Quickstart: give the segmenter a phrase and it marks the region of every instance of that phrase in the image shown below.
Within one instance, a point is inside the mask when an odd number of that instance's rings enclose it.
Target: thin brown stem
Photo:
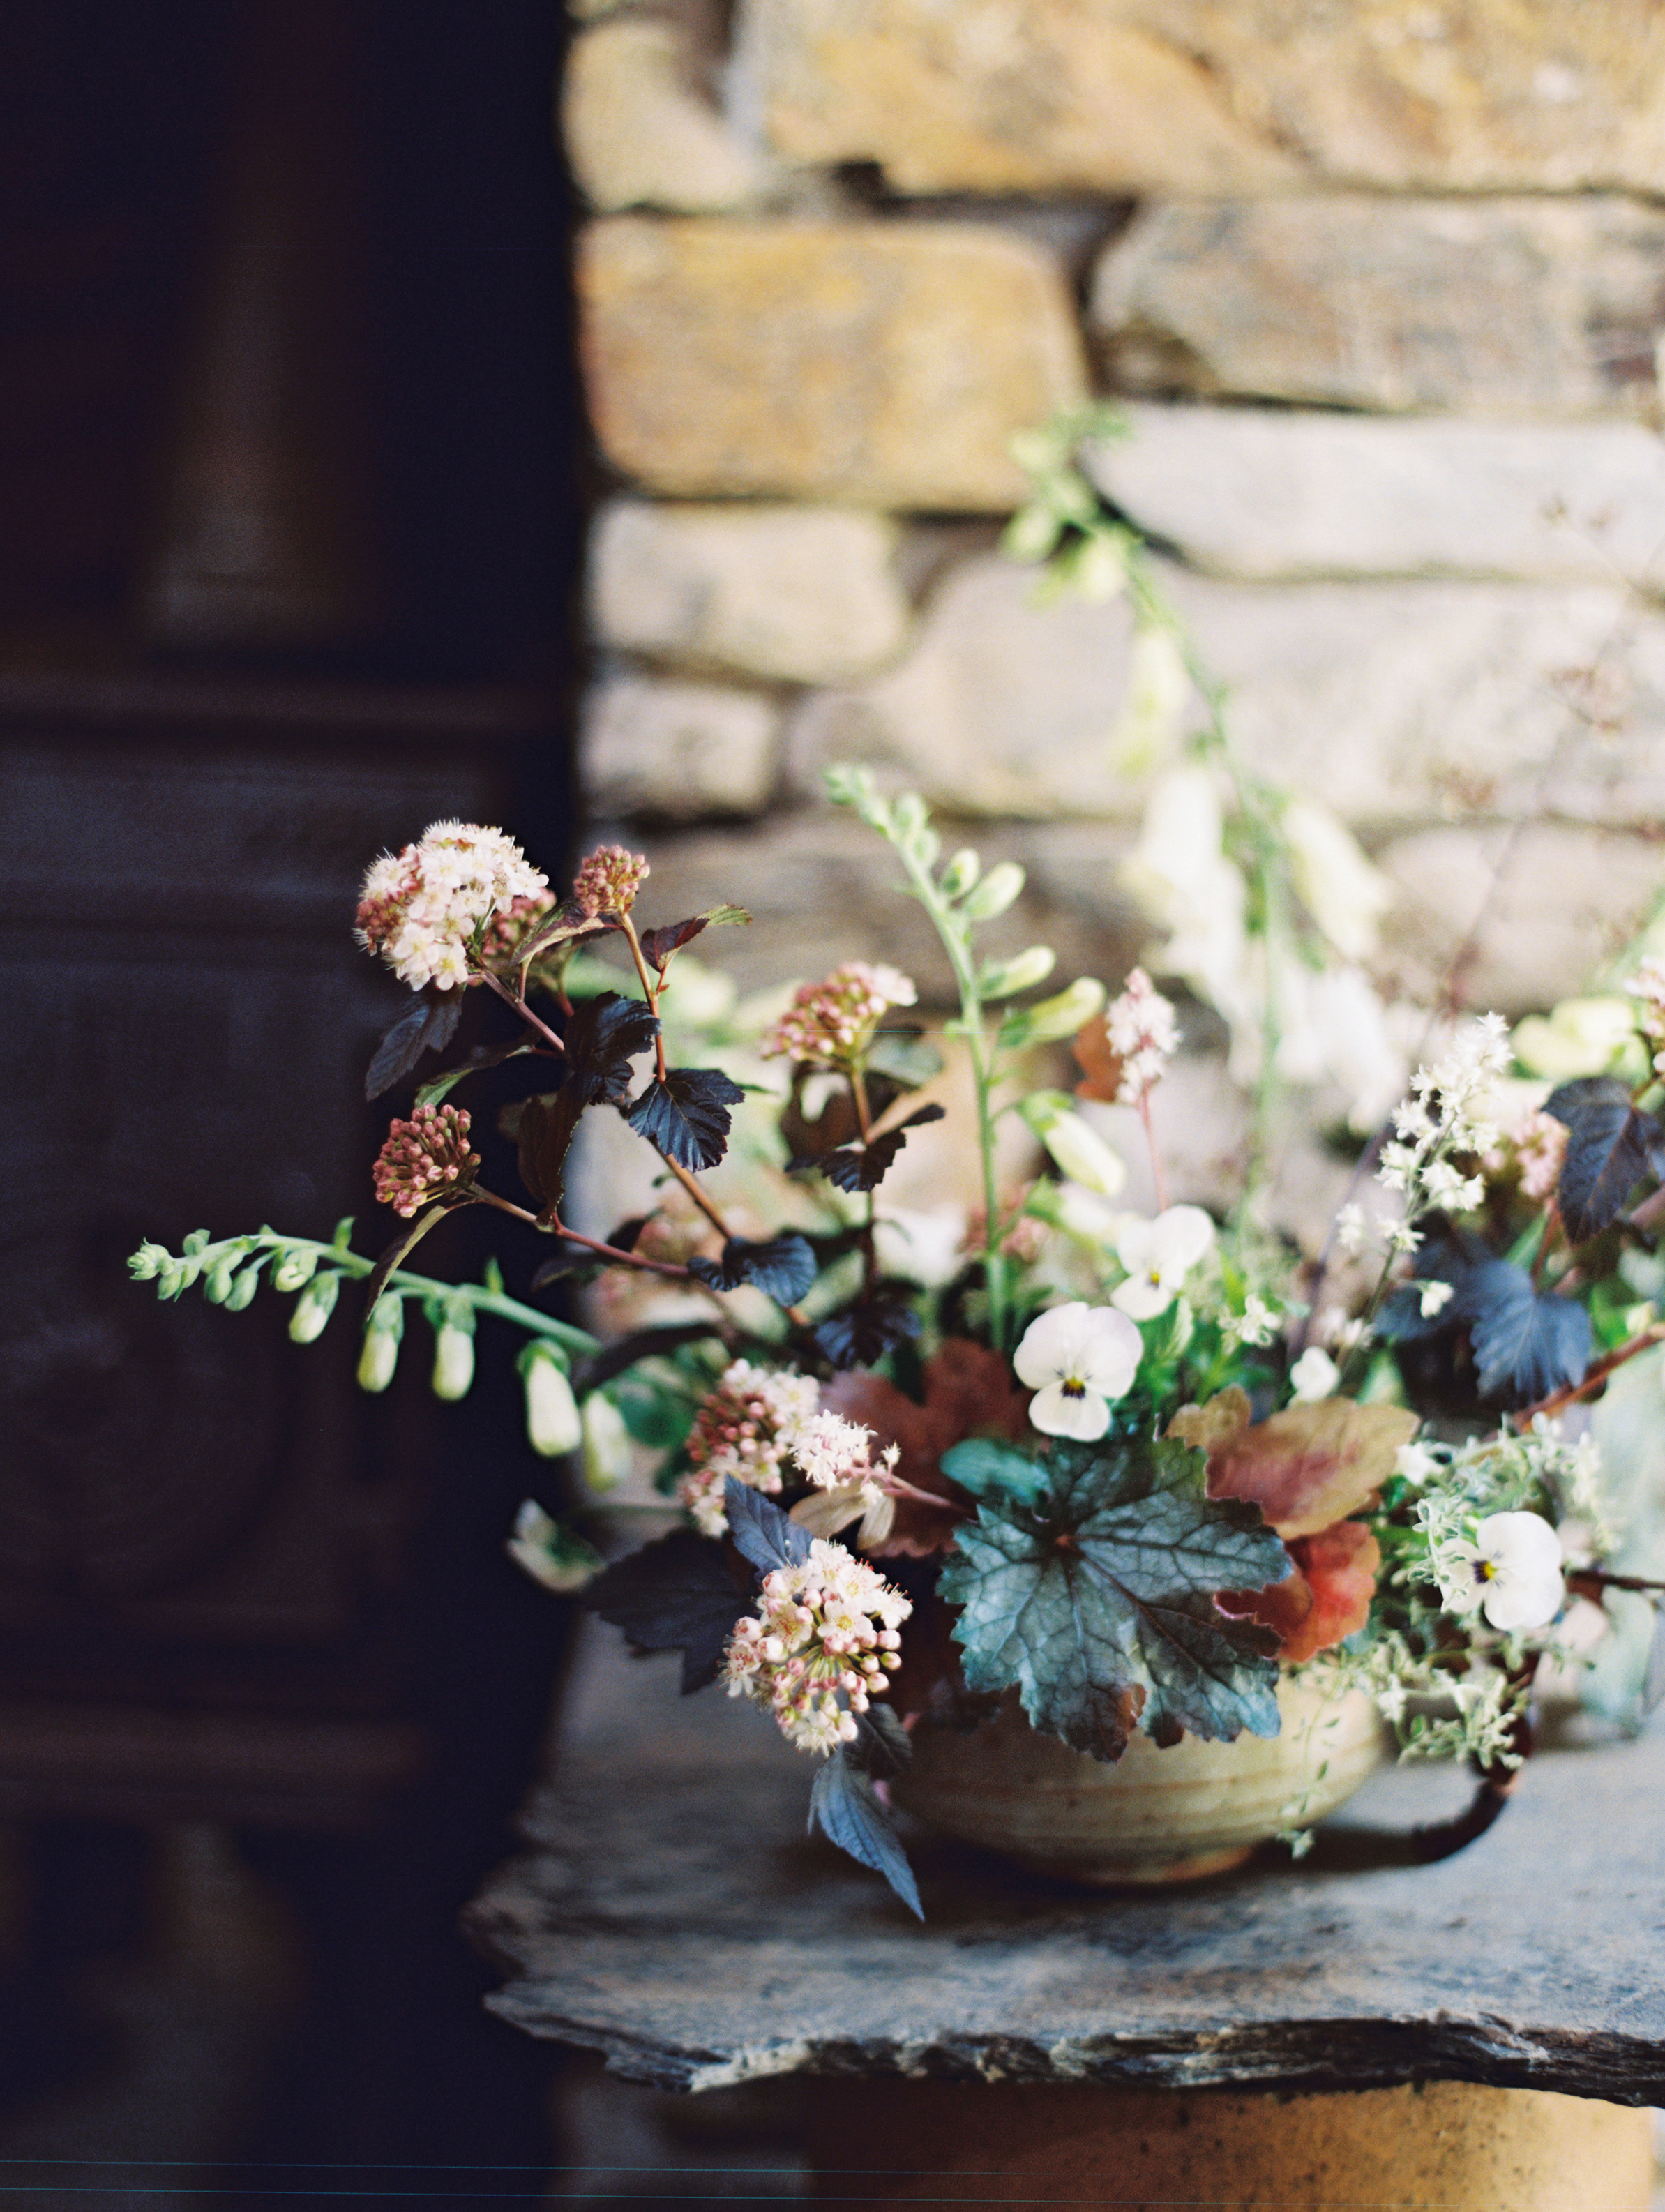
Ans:
[[[615,1247],[567,1227],[556,1218],[546,1219],[477,1185],[473,1194],[476,1199],[536,1228],[596,1254],[609,1263],[682,1280],[691,1279],[686,1266],[658,1261]]]
[[[1595,1392],[1616,1370],[1665,1339],[1665,1321],[1651,1325],[1588,1370],[1580,1383],[1570,1385],[1511,1416],[1517,1430],[1540,1415],[1551,1416]]]
[[[1147,1090],[1140,1096],[1138,1109],[1145,1131],[1152,1172],[1156,1201],[1158,1212],[1167,1211],[1168,1199],[1163,1162],[1154,1128],[1149,1093]]]
[[[543,1036],[558,1051],[565,1054],[564,1041],[544,1022],[528,1006],[524,996],[511,989],[489,968],[482,967],[476,971],[482,980],[531,1027]]]
[[[619,918],[649,1009],[657,1018],[660,984],[650,978],[649,971],[633,921],[627,912]],[[655,1034],[656,1068],[658,1079],[664,1084],[667,1075],[667,1063],[663,1033],[661,1027]]]

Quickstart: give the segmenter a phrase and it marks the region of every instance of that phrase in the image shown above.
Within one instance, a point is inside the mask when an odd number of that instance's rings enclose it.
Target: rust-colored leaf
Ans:
[[[1364,1406],[1338,1396],[1314,1404],[1294,1406],[1256,1425],[1224,1427],[1224,1409],[1208,1443],[1207,1492],[1212,1498],[1235,1498],[1258,1504],[1268,1522],[1287,1540],[1314,1534],[1360,1510],[1394,1470],[1396,1451],[1415,1434],[1419,1418],[1408,1409],[1389,1406]],[[1194,1411],[1206,1415],[1219,1400],[1206,1407],[1184,1410],[1176,1422]]]
[[[939,1459],[952,1445],[981,1435],[1019,1441],[1027,1432],[1028,1395],[1015,1383],[1009,1365],[998,1353],[968,1340],[950,1338],[923,1364],[925,1401],[921,1406],[883,1377],[860,1370],[838,1374],[823,1388],[823,1402],[832,1410],[874,1431],[878,1450],[896,1443],[899,1451],[896,1472],[906,1483],[945,1500],[940,1509],[905,1496],[898,1500],[895,1526],[876,1549],[884,1554],[929,1555],[947,1545],[963,1513],[957,1508],[962,1494],[940,1470]]]
[[[1288,1544],[1295,1570],[1286,1580],[1258,1592],[1224,1593],[1216,1601],[1232,1618],[1254,1620],[1273,1629],[1279,1637],[1279,1657],[1287,1663],[1297,1663],[1337,1644],[1366,1624],[1381,1564],[1381,1552],[1374,1534],[1358,1522],[1345,1521]]]
[[[1188,1405],[1181,1408],[1170,1420],[1165,1433],[1210,1455],[1250,1425],[1252,1407],[1248,1394],[1238,1386],[1232,1386],[1201,1405]]]
[[[1113,1103],[1118,1103],[1123,1072],[1123,1060],[1109,1042],[1106,1017],[1101,1014],[1083,1026],[1073,1039],[1072,1049],[1085,1079],[1075,1085],[1076,1096]]]

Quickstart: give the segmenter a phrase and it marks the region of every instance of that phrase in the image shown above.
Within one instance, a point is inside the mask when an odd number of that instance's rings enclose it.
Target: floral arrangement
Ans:
[[[1619,988],[1526,1024],[1418,1016],[1429,1048],[1409,1076],[1363,963],[1382,901],[1372,869],[1338,823],[1248,775],[1137,539],[1096,501],[1072,457],[1096,423],[1068,422],[1030,441],[1036,494],[1012,538],[1053,588],[1129,592],[1137,614],[1134,693],[1119,742],[1160,769],[1164,723],[1200,695],[1205,719],[1157,778],[1131,879],[1170,938],[1152,959],[1226,1017],[1236,1068],[1255,1097],[1242,1200],[1224,1213],[1170,1196],[1161,1121],[1182,1012],[1145,969],[1056,988],[1048,948],[987,949],[1024,887],[1021,869],[943,848],[922,802],[852,768],[829,776],[830,796],[885,842],[941,945],[958,1004],[927,1037],[908,975],[854,960],[764,1007],[741,1006],[686,949],[739,907],[643,926],[647,860],[615,845],[591,853],[562,900],[501,830],[444,822],[366,876],[357,936],[415,994],[371,1063],[368,1094],[416,1084],[374,1165],[374,1194],[402,1224],[379,1259],[268,1230],[135,1254],[134,1275],[241,1310],[263,1279],[295,1297],[291,1335],[316,1339],[347,1282],[363,1283],[362,1385],[389,1386],[411,1308],[432,1327],[437,1394],[466,1393],[481,1315],[517,1328],[532,1443],[572,1470],[562,1510],[524,1508],[509,1548],[550,1588],[577,1589],[640,1650],[678,1650],[684,1691],[720,1682],[816,1760],[811,1817],[919,1910],[886,1796],[921,1717],[975,1720],[1014,1694],[1033,1726],[1104,1762],[1132,1740],[1276,1735],[1279,1678],[1296,1668],[1373,1697],[1407,1755],[1469,1757],[1492,1818],[1528,1750],[1534,1678],[1626,1645],[1629,1674],[1605,1686],[1610,1711],[1632,1718],[1665,1684],[1651,1631],[1657,1581],[1625,1564],[1586,1404],[1664,1354],[1665,960],[1640,954]],[[1304,1254],[1267,1218],[1270,1157],[1284,1085],[1339,1080],[1358,1135],[1352,1188],[1322,1249]],[[412,1249],[465,1207],[509,1216],[542,1258],[521,1294],[413,1272]],[[574,1224],[568,1168],[598,1117],[632,1131],[656,1177],[649,1206],[600,1237]],[[885,1192],[906,1148],[972,1166],[977,1197],[951,1231]],[[501,1116],[524,1189],[490,1188],[461,1085],[521,1061],[526,1090]],[[604,1566],[607,1485],[630,1462],[651,1463],[669,1528]],[[1148,1156],[1154,1210],[1130,1211],[1109,1109],[1130,1109]],[[532,1301],[586,1285],[593,1329]]]

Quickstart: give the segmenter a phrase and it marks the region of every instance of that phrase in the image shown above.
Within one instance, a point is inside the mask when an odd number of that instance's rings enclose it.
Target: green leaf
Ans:
[[[1004,1498],[1032,1507],[1048,1494],[1048,1471],[1045,1462],[1031,1457],[1012,1444],[993,1439],[974,1438],[953,1446],[940,1460],[941,1470],[973,1497],[997,1502]]]
[[[1288,1552],[1254,1506],[1206,1497],[1202,1455],[1176,1441],[1130,1441],[1054,1447],[1043,1462],[1047,1489],[1030,1508],[1015,1498],[981,1502],[976,1526],[962,1528],[939,1587],[943,1598],[963,1608],[953,1632],[963,1649],[967,1686],[991,1692],[1018,1686],[1032,1725],[1106,1762],[1119,1758],[1137,1723],[1163,1744],[1185,1731],[1212,1740],[1278,1734],[1277,1668],[1265,1631],[1219,1613],[1214,1592],[1264,1588],[1291,1572]]]

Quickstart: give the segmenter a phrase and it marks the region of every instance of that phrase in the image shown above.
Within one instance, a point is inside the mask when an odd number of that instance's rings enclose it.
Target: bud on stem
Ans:
[[[303,1290],[291,1314],[289,1330],[291,1340],[299,1344],[313,1343],[324,1331],[337,1304],[341,1278],[337,1272],[331,1271],[315,1276]]]

